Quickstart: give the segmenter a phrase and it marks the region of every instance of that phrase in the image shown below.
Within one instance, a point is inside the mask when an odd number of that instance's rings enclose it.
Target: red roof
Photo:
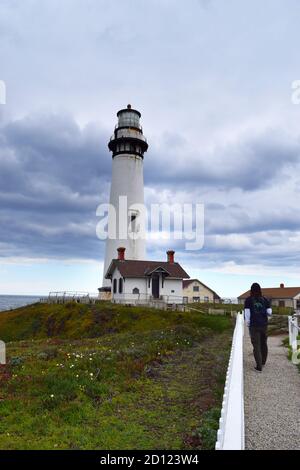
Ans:
[[[300,294],[300,287],[280,287],[278,288],[262,288],[262,293],[264,297],[271,299],[291,299],[295,297]],[[249,290],[238,297],[240,299],[245,299],[250,296],[250,290]]]
[[[113,259],[108,269],[105,277],[110,278],[116,267],[119,270],[121,275],[125,278],[130,277],[145,277],[150,276],[152,272],[160,268],[168,274],[171,278],[182,279],[189,278],[189,276],[181,266],[178,262],[174,263],[156,261],[136,260],[123,260]]]
[[[202,282],[197,279],[188,279],[183,281],[183,289],[188,287],[191,283],[196,282],[200,283],[202,285],[207,289],[213,293],[214,294],[214,298],[219,299],[221,298],[217,293]]]

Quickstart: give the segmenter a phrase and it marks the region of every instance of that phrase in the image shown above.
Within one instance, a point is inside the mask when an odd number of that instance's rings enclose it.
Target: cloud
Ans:
[[[146,174],[146,182],[159,185],[163,182],[167,185],[179,187],[185,187],[190,184],[225,189],[239,188],[245,191],[253,191],[265,187],[271,186],[277,178],[280,178],[284,169],[293,167],[300,162],[300,140],[280,129],[272,129],[249,135],[243,134],[233,141],[217,143],[206,149],[191,149],[184,138],[177,135],[173,137],[168,135],[164,140],[162,147],[156,148],[147,161],[147,155],[145,160]],[[163,153],[164,159],[159,172],[155,171]]]
[[[187,253],[179,241],[160,243],[151,242],[148,246],[148,257],[164,258],[166,245],[172,243],[183,263],[201,270],[226,266],[253,265],[253,260],[263,266],[287,266],[292,270],[299,265],[299,224],[297,215],[299,196],[299,108],[290,103],[290,82],[298,77],[299,65],[291,44],[297,43],[299,33],[297,0],[291,0],[291,9],[268,0],[269,8],[263,8],[258,0],[251,2],[219,2],[195,0],[186,5],[179,2],[155,0],[148,2],[106,2],[98,0],[44,0],[42,8],[37,1],[23,2],[11,0],[0,3],[0,43],[1,77],[7,85],[7,105],[0,110],[0,255],[3,259],[61,259],[102,260],[104,244],[95,237],[97,204],[108,201],[112,159],[106,144],[115,124],[115,111],[130,102],[142,112],[143,124],[150,146],[144,160],[147,204],[154,202],[203,202],[206,208],[205,247],[198,253]]]
[[[111,157],[106,149],[105,137],[101,130],[92,125],[80,128],[71,117],[51,114],[41,114],[26,117],[3,126],[0,131],[0,210],[1,216],[0,239],[5,245],[0,252],[2,256],[13,256],[16,252],[20,255],[37,257],[41,256],[58,257],[97,257],[97,251],[101,253],[101,244],[95,237],[95,210],[101,199],[108,200],[108,194]]]
[[[225,262],[249,263],[258,252],[262,262],[272,264],[276,259],[278,264],[288,261],[295,262],[291,255],[298,243],[297,235],[300,231],[300,224],[295,214],[296,207],[293,199],[296,169],[299,162],[299,143],[297,137],[289,138],[284,131],[268,130],[252,137],[243,135],[231,143],[217,144],[207,153],[203,150],[200,154],[190,148],[188,139],[184,135],[168,133],[162,135],[145,156],[146,201],[148,205],[154,202],[202,202],[206,203],[205,246],[201,252],[192,254],[196,261],[190,261],[192,265],[201,261],[202,267]],[[99,260],[103,258],[104,243],[96,238],[96,209],[99,203],[108,202],[111,171],[111,156],[107,149],[108,133],[102,127],[91,123],[81,127],[69,114],[35,113],[1,125],[0,132],[0,212],[1,216],[0,237],[0,256],[4,258],[12,257],[33,258]],[[148,244],[149,257],[164,257],[166,248],[171,244],[178,252],[179,257],[191,256],[184,251],[184,241],[172,240],[162,242],[151,240]],[[270,204],[270,200],[276,201],[278,187],[287,195],[284,204],[279,200],[273,208]],[[284,172],[290,173],[288,179],[281,178]],[[288,246],[283,249],[285,239]]]

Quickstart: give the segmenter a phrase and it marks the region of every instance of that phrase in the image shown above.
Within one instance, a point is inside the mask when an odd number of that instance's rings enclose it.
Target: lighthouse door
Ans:
[[[158,299],[159,297],[159,275],[154,275],[152,278],[152,294],[153,298]]]

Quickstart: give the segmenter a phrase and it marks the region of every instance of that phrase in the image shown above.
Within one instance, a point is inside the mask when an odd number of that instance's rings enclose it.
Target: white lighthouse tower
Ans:
[[[111,261],[117,257],[117,249],[123,246],[126,250],[126,259],[139,260],[145,259],[146,252],[145,247],[145,215],[142,209],[144,205],[144,190],[143,163],[144,153],[148,150],[148,145],[141,126],[140,121],[141,116],[140,112],[132,108],[129,104],[126,109],[122,109],[117,113],[118,123],[108,145],[109,149],[112,153],[112,175],[110,195],[110,204],[113,209],[109,210],[108,219],[108,229],[109,233],[116,232],[116,237],[108,237],[106,241],[106,248],[103,279],[103,287],[110,287],[110,280],[105,279],[105,275],[110,265]]]

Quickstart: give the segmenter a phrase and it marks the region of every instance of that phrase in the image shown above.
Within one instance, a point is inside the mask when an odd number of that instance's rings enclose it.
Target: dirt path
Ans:
[[[300,428],[300,375],[297,367],[290,362],[287,357],[287,350],[282,345],[283,336],[268,337],[269,355],[268,361],[261,374],[254,371],[254,362],[248,328],[245,333],[245,349],[244,356],[245,378],[245,415],[246,449],[251,450],[300,450],[299,432]]]

